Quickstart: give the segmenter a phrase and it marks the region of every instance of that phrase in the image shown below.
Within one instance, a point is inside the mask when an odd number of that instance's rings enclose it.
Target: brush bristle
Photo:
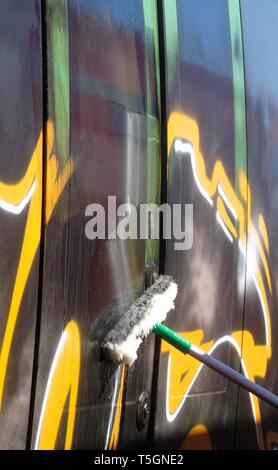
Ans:
[[[119,320],[110,332],[106,336],[103,341],[101,346],[107,357],[111,360],[124,363],[130,366],[137,358],[137,351],[144,338],[148,336],[155,324],[163,322],[166,318],[168,312],[174,308],[174,303],[177,293],[177,285],[173,280],[171,276],[160,276],[151,287],[148,288],[145,292],[129,309]]]

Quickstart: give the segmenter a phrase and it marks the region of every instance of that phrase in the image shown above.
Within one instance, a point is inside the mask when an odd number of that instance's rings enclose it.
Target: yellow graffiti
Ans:
[[[117,400],[116,409],[111,436],[110,436],[108,449],[113,450],[117,449],[118,445],[119,438],[120,432],[120,428],[122,412],[123,400],[123,395],[125,379],[125,367],[122,368],[122,369],[120,386]]]
[[[218,185],[220,183],[228,200],[232,202],[233,207],[238,219],[239,225],[239,237],[244,246],[246,242],[244,208],[238,198],[221,161],[217,160],[214,166],[211,179],[207,176],[205,162],[204,158],[200,150],[200,142],[199,129],[196,121],[181,113],[172,113],[168,122],[168,156],[170,156],[170,152],[174,141],[178,138],[184,139],[192,144],[195,154],[195,159],[194,159],[196,174],[199,184],[210,199],[218,192]]]
[[[23,295],[31,269],[40,241],[42,218],[42,141],[43,137],[41,132],[34,151],[31,157],[29,165],[25,174],[19,183],[12,185],[6,185],[0,181],[0,198],[7,204],[19,205],[27,196],[32,184],[35,185],[33,193],[30,200],[24,236],[16,277],[1,350],[0,357],[0,411],[2,406],[3,394],[6,374],[10,351],[16,323]],[[46,192],[46,199],[50,202],[47,204],[46,219],[44,223],[48,222],[51,214],[65,185],[71,174],[72,169],[70,163],[66,165],[58,177],[57,172],[58,166],[55,155],[50,157],[54,139],[54,132],[53,125],[50,120],[47,125],[48,152],[47,153],[47,167],[53,170],[48,172],[48,176]]]
[[[19,205],[26,196],[35,178],[36,173],[37,175],[36,184],[39,184],[39,188],[41,188],[41,174],[42,169],[41,166],[42,144],[42,132],[39,137],[38,141],[25,174],[22,179],[18,183],[14,184],[6,184],[0,180],[0,197],[5,201],[10,204]]]
[[[268,299],[268,293],[272,294],[272,288],[270,272],[266,254],[269,255],[269,239],[263,214],[259,214],[258,220],[259,232],[263,241],[262,243],[251,216],[252,201],[251,190],[245,174],[240,171],[239,178],[239,196],[236,192],[231,183],[220,159],[216,160],[210,177],[207,175],[205,161],[200,148],[200,139],[198,123],[193,119],[183,113],[175,112],[170,115],[168,122],[168,159],[174,144],[179,143],[175,148],[187,152],[191,148],[191,159],[193,174],[197,185],[201,193],[213,207],[215,198],[217,212],[231,240],[236,240],[247,261],[247,269],[252,276],[261,302],[266,333],[266,344],[256,346],[253,336],[250,331],[235,331],[228,338],[241,354],[241,359],[245,374],[254,382],[256,377],[265,377],[267,369],[267,363],[271,356],[271,323]],[[169,353],[169,361],[174,363],[176,367],[168,369],[168,401],[167,405],[170,416],[175,416],[187,396],[200,368],[200,364],[189,356],[185,356],[176,351],[173,347],[162,341],[162,352]],[[202,348],[207,353],[214,348],[219,340],[214,340],[202,344],[204,334],[202,329],[194,332],[180,333],[186,338]],[[256,425],[259,447],[264,448],[259,401],[256,397],[250,394],[253,413]],[[266,285],[261,270],[259,260],[261,261],[266,280]]]
[[[53,154],[51,154],[53,148],[54,140],[54,127],[52,121],[48,121],[46,129],[47,149],[46,177],[46,189],[45,212],[45,224],[47,225],[56,204],[59,199],[62,192],[66,184],[71,176],[73,172],[73,162],[71,158],[67,158],[67,159],[62,171],[59,171],[59,165],[57,157]]]
[[[170,353],[171,362],[175,366],[170,368],[170,376],[168,381],[169,391],[169,395],[168,408],[171,415],[174,415],[180,406],[181,402],[193,379],[201,363],[189,355],[185,355],[178,350],[173,346],[162,340],[161,349],[161,353]],[[181,332],[178,334],[197,345],[202,345],[202,349],[206,352],[210,350],[214,342],[201,343],[205,333],[201,330],[191,332]]]
[[[54,358],[51,369],[45,394],[39,426],[36,445],[36,449],[47,450],[52,450],[54,449],[66,401],[69,395],[68,413],[65,444],[65,450],[70,449],[72,444],[79,381],[80,365],[80,337],[78,327],[74,321],[70,321],[64,331]]]
[[[258,219],[260,232],[262,236],[268,255],[270,251],[269,244],[269,240],[266,226],[264,218],[262,215],[263,214],[260,214]]]
[[[183,113],[173,112],[168,120],[168,156],[170,156],[172,146],[176,139],[182,139],[191,143],[194,150],[194,174],[197,184],[211,200],[217,194],[217,207],[228,229],[244,250],[246,257],[249,253],[248,250],[246,226],[252,238],[263,265],[269,288],[271,294],[271,284],[269,266],[260,240],[251,217],[251,191],[245,174],[241,172],[239,179],[239,186],[243,202],[237,195],[228,177],[221,160],[216,161],[213,169],[211,178],[207,177],[205,162],[204,158],[200,150],[200,138],[198,125],[196,121]],[[266,291],[258,263],[254,256],[253,261],[255,265],[253,269],[263,307],[267,337],[268,341],[265,347],[268,349],[267,357],[271,357],[271,327],[269,307]],[[229,216],[224,205],[227,200],[238,224],[238,229]],[[267,245],[268,238],[265,225],[266,224],[262,224],[262,216],[261,219],[261,225]],[[220,195],[226,199],[220,203]]]
[[[7,366],[12,340],[22,298],[33,261],[40,240],[41,222],[41,205],[42,192],[41,188],[42,174],[41,158],[42,152],[42,133],[41,133],[34,151],[29,165],[25,175],[19,184],[9,186],[2,184],[0,185],[1,197],[9,203],[19,204],[21,200],[25,197],[32,183],[36,182],[36,187],[30,203],[20,258],[16,276],[14,288],[3,341],[0,356],[0,410],[2,406],[3,390]]]
[[[254,344],[254,339],[251,333],[244,330],[245,331],[233,332],[232,336],[239,345],[243,344],[242,351],[242,363],[245,365],[246,371],[244,371],[250,380],[255,381],[255,377],[265,377],[267,369],[268,351],[264,345],[259,346]],[[264,444],[263,433],[261,423],[261,416],[259,400],[255,395],[248,394],[250,395],[256,429],[259,448],[264,448]]]
[[[195,425],[187,435],[185,439],[185,440],[180,448],[182,450],[212,450],[212,445],[208,430],[204,425],[200,424],[196,425],[196,427]]]
[[[173,421],[179,412],[199,375],[203,365],[198,361],[189,355],[185,355],[179,351],[173,346],[166,342],[162,341],[161,349],[162,353],[168,353],[167,401],[166,405],[167,409],[168,420]],[[245,331],[245,336],[244,340],[246,347],[241,359],[244,374],[251,380],[255,380],[255,376],[259,376],[264,377],[266,372],[266,360],[265,356],[266,350],[264,346],[257,346],[254,344],[253,337],[250,333]],[[203,343],[204,333],[202,329],[191,332],[179,332],[180,335],[190,341],[208,354],[212,353],[219,340]],[[262,449],[264,445],[261,423],[261,416],[258,398],[250,393],[250,397],[254,419],[256,426],[257,436],[259,445]],[[229,337],[223,337],[223,343],[230,339],[231,343],[236,345],[237,352],[240,352],[240,346],[242,343],[242,331],[236,331]],[[173,367],[170,366],[173,362]]]

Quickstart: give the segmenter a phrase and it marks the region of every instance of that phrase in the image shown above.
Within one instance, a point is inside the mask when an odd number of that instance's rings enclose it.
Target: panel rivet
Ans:
[[[144,428],[148,420],[150,413],[150,398],[148,393],[144,391],[140,395],[137,402],[137,412],[136,416],[137,426],[139,430],[140,431]]]

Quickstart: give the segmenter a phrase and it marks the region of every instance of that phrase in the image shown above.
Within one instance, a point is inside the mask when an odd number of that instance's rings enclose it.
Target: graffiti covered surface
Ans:
[[[40,1],[24,2],[14,0],[1,2],[0,31],[1,50],[0,95],[1,132],[0,149],[0,203],[1,251],[0,274],[1,282],[0,305],[0,425],[2,430],[0,438],[0,448],[25,448],[29,415],[30,397],[32,379],[35,331],[37,307],[39,259],[39,245],[41,226],[42,138],[42,81]]]

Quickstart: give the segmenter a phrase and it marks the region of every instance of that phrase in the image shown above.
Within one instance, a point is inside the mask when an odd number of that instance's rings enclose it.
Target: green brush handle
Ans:
[[[156,324],[153,328],[153,332],[157,335],[162,339],[174,346],[177,349],[184,353],[188,353],[192,345],[192,343],[188,341],[179,335],[173,330],[172,330],[165,325],[163,324]]]
[[[187,353],[193,357],[230,380],[263,400],[272,406],[278,409],[278,397],[274,394],[263,387],[250,380],[224,363],[212,356],[211,356],[182,337],[165,325],[161,324],[156,324],[153,329],[153,332],[162,339],[174,346],[177,349],[186,354]]]

